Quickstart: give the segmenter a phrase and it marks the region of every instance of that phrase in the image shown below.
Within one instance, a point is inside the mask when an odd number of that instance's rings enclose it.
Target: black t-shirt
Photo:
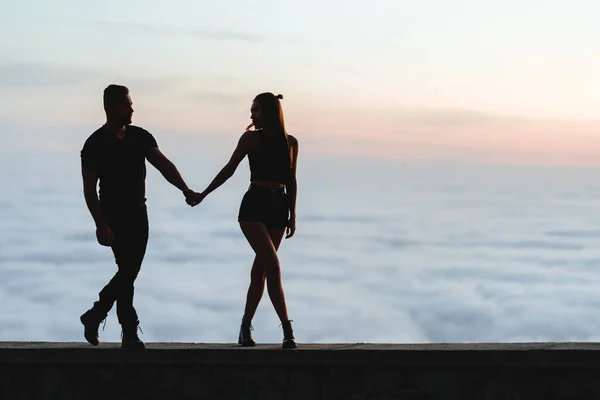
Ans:
[[[119,138],[103,126],[88,137],[81,151],[81,164],[83,168],[97,167],[99,178],[99,198],[103,208],[115,209],[121,209],[145,205],[145,185],[146,169],[145,158],[152,148],[158,147],[156,140],[148,131],[136,126],[127,125],[123,140]]]

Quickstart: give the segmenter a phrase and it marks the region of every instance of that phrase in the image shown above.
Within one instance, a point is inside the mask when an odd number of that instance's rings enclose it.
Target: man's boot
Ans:
[[[127,349],[136,350],[140,350],[145,349],[145,345],[138,336],[137,331],[139,329],[139,323],[135,323],[131,324],[122,324],[122,348]]]
[[[99,313],[94,307],[87,311],[82,315],[80,316],[80,320],[84,327],[84,336],[87,341],[91,344],[95,346],[99,345],[99,327],[101,322],[106,319],[107,315]]]

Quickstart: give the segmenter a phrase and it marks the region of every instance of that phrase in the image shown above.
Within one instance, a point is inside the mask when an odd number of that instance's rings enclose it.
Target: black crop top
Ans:
[[[248,154],[249,163],[251,175],[250,181],[270,181],[285,184],[289,176],[291,165],[289,147],[287,138],[279,135],[275,136],[271,136],[262,131],[255,131],[259,139],[259,144],[253,151]]]

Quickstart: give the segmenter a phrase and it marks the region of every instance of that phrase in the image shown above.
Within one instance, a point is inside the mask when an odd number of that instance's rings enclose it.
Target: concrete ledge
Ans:
[[[243,348],[235,344],[175,343],[147,343],[147,350],[134,352],[121,349],[119,343],[103,343],[96,347],[86,343],[22,342],[0,342],[0,363],[164,363],[286,365],[324,365],[401,366],[508,367],[514,368],[535,367],[557,367],[600,368],[600,343],[488,343],[466,344],[301,344],[295,350],[282,350],[279,344],[264,344],[249,348]]]
[[[141,351],[122,350],[119,343],[106,343],[96,347],[84,343],[0,342],[0,400],[34,399],[63,400],[116,399],[120,400],[253,399],[381,400],[402,399],[406,400],[573,399],[600,399],[600,343],[501,343],[479,344],[302,344],[295,350],[282,350],[279,344],[263,344],[249,349],[233,344],[147,343],[148,349]]]

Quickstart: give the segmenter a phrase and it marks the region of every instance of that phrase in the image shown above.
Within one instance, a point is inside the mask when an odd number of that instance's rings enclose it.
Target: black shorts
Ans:
[[[242,200],[239,211],[238,217],[238,221],[255,222],[262,222],[268,227],[276,227],[283,228],[287,226],[289,213],[288,197],[284,189],[269,189],[254,185],[251,185]]]

